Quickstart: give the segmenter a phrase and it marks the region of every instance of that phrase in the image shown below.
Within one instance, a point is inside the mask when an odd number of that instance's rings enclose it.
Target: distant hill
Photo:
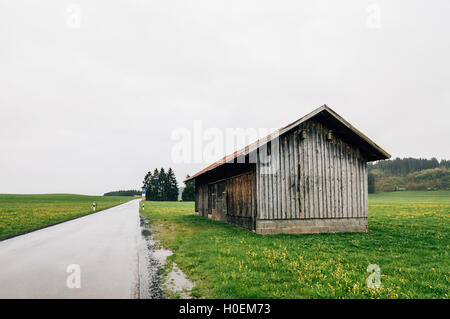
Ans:
[[[104,196],[130,196],[141,195],[141,191],[137,190],[118,190],[120,191],[115,191],[109,192],[104,194]]]
[[[369,163],[369,192],[412,190],[450,190],[450,160],[442,160],[439,162],[436,158],[428,159],[404,158],[397,158],[393,160],[380,161],[373,164]]]

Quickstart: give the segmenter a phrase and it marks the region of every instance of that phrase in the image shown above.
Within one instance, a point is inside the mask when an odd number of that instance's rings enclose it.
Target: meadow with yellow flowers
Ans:
[[[149,218],[156,236],[164,247],[171,249],[174,253],[168,260],[175,262],[196,285],[191,294],[195,298],[409,298],[450,298],[450,260],[448,254],[450,247],[450,191],[408,192],[377,193],[369,196],[369,233],[308,234],[294,235],[258,235],[238,227],[196,216],[193,202],[146,202],[145,210],[140,212]],[[379,287],[368,288],[367,280],[373,273],[367,271],[369,265],[378,265],[380,270]]]

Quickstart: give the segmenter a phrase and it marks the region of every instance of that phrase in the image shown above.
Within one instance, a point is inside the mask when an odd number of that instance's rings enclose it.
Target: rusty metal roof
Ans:
[[[226,163],[233,161],[240,156],[244,156],[264,145],[275,138],[281,136],[307,120],[320,116],[328,121],[335,121],[334,126],[338,125],[353,134],[353,140],[365,144],[365,150],[368,155],[369,153],[368,160],[372,161],[391,158],[391,155],[384,150],[365,135],[345,120],[334,111],[326,105],[324,105],[297,120],[277,130],[265,137],[260,139],[233,153],[224,157],[220,160],[214,163],[185,180],[184,182],[187,182],[196,178]]]

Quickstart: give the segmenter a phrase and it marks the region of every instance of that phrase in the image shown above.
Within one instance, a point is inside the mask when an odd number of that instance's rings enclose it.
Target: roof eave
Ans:
[[[353,132],[372,147],[381,156],[367,160],[370,161],[389,159],[391,155],[366,136],[366,135],[353,126],[325,104],[324,104],[301,118],[279,129],[265,137],[258,140],[242,149],[231,154],[203,169],[184,181],[185,183],[195,179],[200,176],[234,159],[239,156],[245,156],[270,141],[274,138],[283,135],[302,123],[314,117],[320,113],[326,111],[339,121],[343,125]]]

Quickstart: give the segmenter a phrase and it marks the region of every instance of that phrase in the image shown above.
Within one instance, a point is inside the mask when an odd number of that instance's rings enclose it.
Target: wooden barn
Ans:
[[[368,231],[368,173],[367,162],[390,158],[389,154],[328,107],[324,105],[296,121],[209,166],[185,181],[195,180],[195,209],[198,215],[244,227],[261,234]]]

